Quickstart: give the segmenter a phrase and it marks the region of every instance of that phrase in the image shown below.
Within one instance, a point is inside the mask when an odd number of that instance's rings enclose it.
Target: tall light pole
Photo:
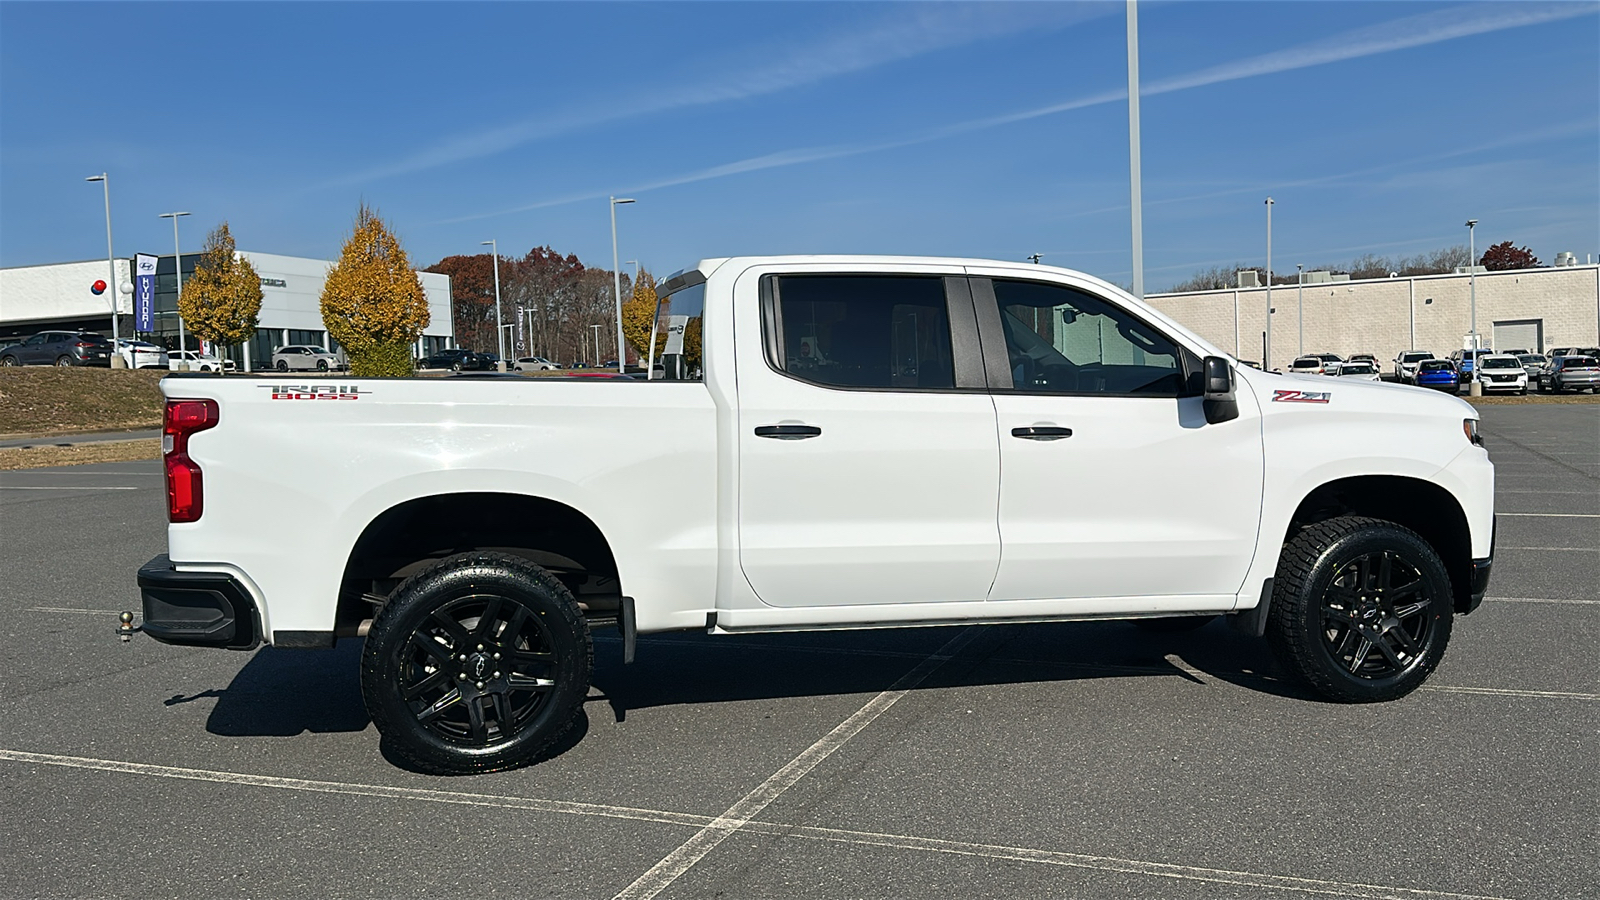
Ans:
[[[1469,282],[1471,317],[1470,324],[1471,347],[1473,351],[1473,378],[1469,385],[1469,396],[1480,396],[1482,391],[1479,376],[1479,360],[1476,352],[1479,347],[1479,338],[1476,326],[1475,272],[1477,267],[1477,260],[1475,252],[1475,227],[1479,220],[1470,219],[1465,223],[1469,230]]]
[[[1134,296],[1142,300],[1144,296],[1142,245],[1142,187],[1141,183],[1137,13],[1136,0],[1127,0],[1126,15],[1130,164],[1133,291]]]
[[[1266,321],[1264,353],[1266,357],[1263,367],[1264,371],[1271,371],[1272,295],[1272,273],[1271,248],[1272,226],[1271,226],[1273,198],[1269,196],[1265,201],[1266,209]]]
[[[126,368],[126,362],[121,356],[119,342],[118,307],[120,296],[113,250],[111,216],[109,202],[109,178],[107,172],[96,176],[85,177],[87,182],[102,182],[103,188],[108,248],[109,292],[111,299],[111,318],[114,347],[109,365],[113,368]]]
[[[600,324],[594,324],[590,326],[593,331],[594,345],[594,364],[595,368],[599,368],[600,362],[599,358],[600,354],[600,349],[598,333],[601,326]]]
[[[1303,264],[1297,264],[1297,302],[1298,306],[1297,319],[1299,331],[1297,355],[1304,356],[1303,335]]]
[[[187,211],[158,214],[160,218],[171,218],[174,229],[174,257],[176,281],[176,297],[181,297],[182,284],[181,277],[181,257],[179,241],[178,222],[179,218],[190,215]],[[186,349],[186,339],[183,319],[181,309],[177,309],[179,332],[179,356],[178,371],[185,372],[191,370],[185,353]]]
[[[633,283],[637,285],[639,274],[639,264],[637,260],[629,260],[624,263],[634,266],[633,279]]]
[[[622,305],[620,293],[620,269],[616,225],[616,205],[637,202],[630,198],[618,198],[613,195],[610,199],[610,212],[613,253],[614,290],[616,311],[616,333],[619,373],[625,373],[625,355],[623,340]]]
[[[497,337],[499,357],[498,370],[502,372],[506,371],[505,358],[505,346],[501,305],[501,295],[498,271],[498,262],[497,239],[491,239],[480,244],[492,247],[496,312]]]

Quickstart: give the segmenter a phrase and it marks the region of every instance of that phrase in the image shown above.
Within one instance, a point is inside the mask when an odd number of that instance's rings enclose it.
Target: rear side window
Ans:
[[[839,387],[905,389],[949,389],[955,386],[950,324],[942,276],[798,275],[775,278],[775,320],[782,359],[773,362],[790,375],[816,384]]]
[[[1185,378],[1179,350],[1172,341],[1132,315],[1092,295],[1063,286],[1031,282],[995,280],[993,287],[1003,326],[1015,390],[1030,392],[1178,397],[1183,391]]]
[[[703,379],[703,324],[705,300],[704,282],[683,288],[657,300],[655,341],[649,349],[650,380],[699,381]]]

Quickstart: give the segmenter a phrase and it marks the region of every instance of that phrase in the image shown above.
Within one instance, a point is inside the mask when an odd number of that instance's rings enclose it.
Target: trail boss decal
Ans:
[[[1317,403],[1328,403],[1332,392],[1314,392],[1294,390],[1275,390],[1272,402]]]
[[[367,395],[373,392],[361,390],[355,385],[317,384],[289,385],[258,385],[259,388],[272,390],[271,400],[357,400],[363,395]]]

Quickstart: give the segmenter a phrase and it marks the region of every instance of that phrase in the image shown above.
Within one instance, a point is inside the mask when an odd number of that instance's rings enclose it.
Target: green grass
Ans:
[[[0,368],[0,435],[66,433],[160,427],[162,417],[162,396],[157,386],[165,372],[158,370],[116,370],[95,368],[11,367]]]

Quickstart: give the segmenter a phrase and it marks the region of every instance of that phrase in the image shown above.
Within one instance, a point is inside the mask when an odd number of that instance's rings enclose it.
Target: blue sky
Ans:
[[[1131,277],[1123,3],[118,3],[0,3],[0,266],[102,257],[105,246],[101,191],[82,177],[110,171],[117,255],[171,251],[170,224],[157,213],[185,209],[185,250],[225,218],[245,250],[333,258],[363,198],[393,223],[418,266],[495,239],[509,256],[543,244],[609,268],[608,194],[638,198],[618,212],[623,255],[663,274],[709,255],[854,252],[1043,259],[1128,284]],[[1159,290],[1206,266],[1264,259],[1264,197],[1274,196],[1274,269],[1347,260],[1361,253],[1407,254],[1465,241],[1464,220],[1477,217],[1479,247],[1510,238],[1548,262],[1561,250],[1600,255],[1600,3],[1145,2],[1140,7],[1146,289]]]

